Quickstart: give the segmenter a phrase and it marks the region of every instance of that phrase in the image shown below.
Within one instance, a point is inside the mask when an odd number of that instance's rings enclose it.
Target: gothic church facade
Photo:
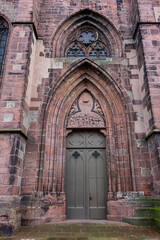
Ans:
[[[0,223],[2,234],[10,235],[21,225],[33,225],[70,219],[106,219],[114,221],[122,221],[124,217],[134,217],[139,198],[147,196],[151,198],[160,196],[160,4],[159,0],[62,0],[1,0],[0,7],[0,116]]]

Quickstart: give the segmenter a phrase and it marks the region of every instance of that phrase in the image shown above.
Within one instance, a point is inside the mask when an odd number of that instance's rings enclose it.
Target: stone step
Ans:
[[[155,207],[154,209],[153,207],[154,215],[155,217],[160,219],[160,207]]]
[[[160,207],[155,207],[154,210],[154,219],[156,224],[159,229],[160,229]]]
[[[154,218],[154,209],[153,208],[137,207],[139,208],[135,208],[135,213],[136,217],[143,217],[148,218],[146,217],[153,218]]]
[[[154,207],[160,207],[160,197],[158,196],[156,197],[140,197],[138,200],[138,206],[141,207],[151,207],[149,208]]]
[[[154,218],[150,217],[124,217],[123,216],[122,221],[133,225],[140,226],[151,226],[155,225],[155,223]]]
[[[159,230],[160,228],[160,219],[158,218],[153,219],[155,220],[156,225],[158,228]]]

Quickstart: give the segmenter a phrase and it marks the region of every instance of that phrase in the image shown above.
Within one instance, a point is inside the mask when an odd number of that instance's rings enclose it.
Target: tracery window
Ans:
[[[2,67],[4,56],[6,44],[8,33],[8,26],[5,21],[1,18],[0,19],[0,72],[1,74]]]
[[[104,38],[99,32],[91,28],[82,28],[82,29],[76,32],[69,40],[69,44],[66,49],[65,53],[66,57],[88,57],[103,58],[110,57],[110,53],[106,43],[105,44]]]

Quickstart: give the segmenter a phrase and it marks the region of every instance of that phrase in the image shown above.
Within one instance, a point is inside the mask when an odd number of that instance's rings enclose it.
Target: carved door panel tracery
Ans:
[[[91,148],[105,148],[106,143],[105,142],[105,137],[100,133],[94,132],[95,131],[91,132],[88,132],[88,133],[86,137],[86,147]]]
[[[101,133],[92,131],[85,131],[81,132],[77,131],[71,133],[67,138],[67,149],[66,172],[66,192],[67,214],[67,218],[72,219],[105,219],[106,213],[106,170],[105,147],[105,137]]]
[[[82,132],[78,131],[80,132],[75,132],[69,135],[69,137],[67,139],[67,148],[85,148],[85,136],[84,132]]]

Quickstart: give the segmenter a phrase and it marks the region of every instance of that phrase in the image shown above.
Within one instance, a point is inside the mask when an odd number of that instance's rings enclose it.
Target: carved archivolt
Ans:
[[[72,105],[68,116],[67,128],[105,128],[105,124],[104,115],[101,107],[99,103],[88,91],[84,91]]]

